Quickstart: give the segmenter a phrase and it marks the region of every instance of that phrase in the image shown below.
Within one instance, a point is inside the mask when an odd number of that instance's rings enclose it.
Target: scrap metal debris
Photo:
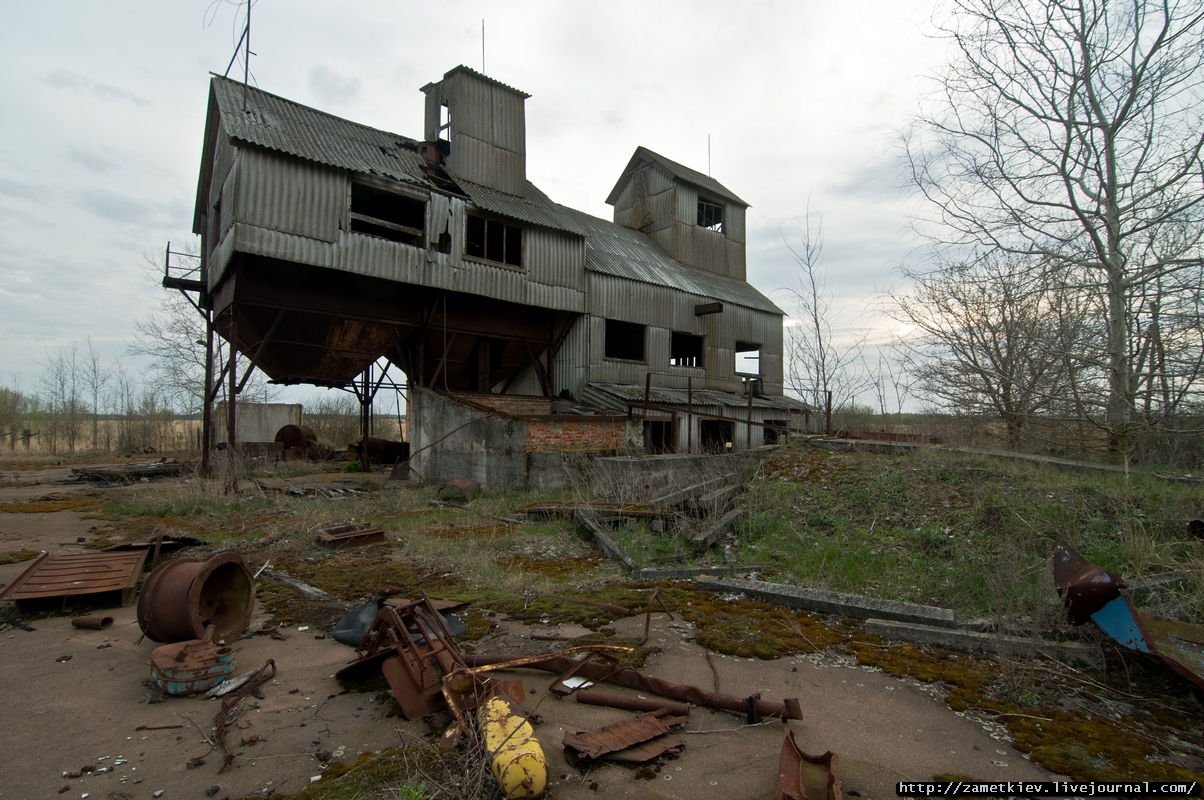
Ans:
[[[837,757],[830,750],[819,756],[808,755],[798,747],[793,730],[788,730],[782,746],[774,800],[842,800],[841,784],[836,775]]]
[[[679,736],[668,737],[671,727],[688,722],[688,716],[670,716],[667,707],[608,725],[591,731],[566,732],[563,739],[566,756],[574,765],[583,759],[595,760],[599,759],[631,763],[643,762],[670,752],[677,752],[685,744]]]
[[[139,625],[148,638],[156,642],[176,642],[202,637],[209,626],[214,626],[214,640],[234,640],[247,629],[254,609],[254,584],[250,571],[241,555],[226,551],[204,561],[197,559],[178,559],[161,564],[148,577],[138,601],[137,614]]]
[[[1055,585],[1067,609],[1068,621],[1078,626],[1090,619],[1119,644],[1132,651],[1158,657],[1174,671],[1204,689],[1204,627],[1160,618],[1140,611],[1135,607],[1123,583],[1115,575],[1086,560],[1072,547],[1059,538],[1055,543],[1054,564]]]
[[[170,477],[194,473],[198,462],[190,460],[171,460],[164,459],[152,463],[73,468],[72,473],[78,480],[94,482],[124,483]]]
[[[217,742],[226,754],[222,767],[217,771],[220,775],[234,761],[235,755],[230,748],[226,736],[227,721],[232,711],[243,698],[276,675],[277,669],[274,659],[268,659],[252,678],[248,679],[242,686],[222,699],[221,705],[215,717],[216,737]]]
[[[215,626],[209,625],[201,639],[163,645],[153,650],[150,658],[146,663],[152,667],[152,682],[168,695],[179,696],[207,691],[224,681],[234,667],[234,649],[213,641]]]
[[[353,523],[322,528],[315,533],[315,542],[321,546],[334,548],[339,547],[356,547],[377,544],[386,543],[387,539],[383,529],[371,527],[368,523]]]
[[[516,712],[514,700],[496,694],[487,698],[478,712],[478,724],[485,749],[489,755],[491,770],[507,800],[538,797],[543,794],[547,784],[547,762],[530,722]]]
[[[436,490],[436,497],[439,501],[468,503],[477,498],[481,492],[480,484],[476,481],[470,479],[458,478],[447,481]]]
[[[601,706],[619,709],[646,712],[653,712],[665,709],[674,716],[689,716],[689,704],[662,700],[657,700],[631,696],[609,694],[583,688],[575,693],[574,697],[578,703]]]
[[[582,665],[576,674],[592,681],[609,683],[696,705],[732,711],[756,720],[760,718],[802,719],[801,707],[797,698],[787,698],[781,703],[762,700],[758,695],[742,698],[707,691],[695,686],[675,684],[626,668],[611,672],[607,665],[591,664]],[[577,665],[577,661],[560,654],[520,658],[503,655],[464,655],[465,662],[472,667],[505,664],[509,666],[522,666],[558,674],[562,674]]]
[[[27,567],[21,575],[0,593],[0,600],[10,600],[18,602],[62,597],[64,605],[68,597],[120,591],[122,607],[132,604],[136,584],[141,575],[146,551],[123,553],[93,553],[60,555],[52,556],[45,551]]]

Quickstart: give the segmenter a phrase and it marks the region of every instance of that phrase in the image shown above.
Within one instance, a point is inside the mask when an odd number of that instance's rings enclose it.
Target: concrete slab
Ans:
[[[723,592],[738,592],[754,598],[805,610],[845,616],[858,619],[879,618],[951,628],[956,626],[955,612],[949,609],[896,601],[882,600],[843,593],[756,581],[734,579],[718,580],[698,580],[697,584],[700,588]]]
[[[691,579],[703,576],[713,576],[744,575],[763,571],[766,567],[759,565],[740,566],[664,568],[642,569],[632,571],[631,576],[633,580],[649,581],[664,580]]]
[[[880,619],[868,619],[865,624],[866,632],[891,640],[927,643],[958,651],[997,654],[1031,655],[1071,663],[1081,661],[1101,669],[1104,663],[1103,654],[1099,646],[1075,642],[1060,642],[955,629]]]

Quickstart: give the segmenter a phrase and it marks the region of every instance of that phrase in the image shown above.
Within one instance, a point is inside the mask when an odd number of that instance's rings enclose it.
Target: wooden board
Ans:
[[[121,605],[127,606],[133,603],[135,588],[140,577],[147,554],[146,550],[128,552],[101,552],[52,556],[45,552],[31,564],[14,582],[0,593],[0,600],[18,601],[58,597],[65,597],[114,591],[122,592]]]

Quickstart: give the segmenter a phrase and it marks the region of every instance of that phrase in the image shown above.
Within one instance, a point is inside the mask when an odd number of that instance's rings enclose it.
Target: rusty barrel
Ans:
[[[304,450],[317,442],[317,435],[309,426],[289,424],[280,428],[275,436],[274,442],[285,444],[285,450],[295,447]]]
[[[254,608],[253,578],[243,558],[237,552],[218,553],[206,561],[195,559],[178,559],[161,564],[147,578],[138,601],[137,616],[141,629],[152,641],[165,643],[202,639],[207,625],[214,625],[214,639],[231,640],[244,632],[249,624]]]

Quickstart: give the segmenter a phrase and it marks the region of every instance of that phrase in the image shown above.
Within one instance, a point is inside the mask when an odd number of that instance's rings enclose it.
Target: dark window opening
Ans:
[[[786,442],[786,436],[788,428],[788,420],[765,420],[766,425],[763,429],[763,441],[765,445],[771,445]]]
[[[606,323],[605,336],[605,358],[641,361],[645,360],[645,325],[607,319]]]
[[[757,344],[737,341],[735,345],[735,373],[741,374],[760,376],[760,364],[761,346]]]
[[[452,247],[452,238],[450,232],[445,231],[440,234],[438,240],[434,244],[433,249],[441,253],[450,254]]]
[[[646,421],[643,426],[645,453],[650,455],[671,454],[676,452],[674,437],[674,426],[672,421]]]
[[[702,453],[707,454],[722,454],[730,452],[733,446],[732,425],[730,421],[722,420],[704,419],[699,422]]]
[[[697,207],[697,226],[715,231],[719,233],[723,233],[723,206],[719,204],[700,198]]]
[[[466,225],[465,255],[521,268],[523,259],[523,233],[522,228],[473,214],[468,214]]]
[[[703,367],[703,352],[704,336],[676,332],[672,332],[670,346],[670,365],[685,367]]]
[[[379,237],[409,245],[422,246],[424,237],[425,217],[425,202],[400,194],[353,182],[351,198],[351,231]]]

